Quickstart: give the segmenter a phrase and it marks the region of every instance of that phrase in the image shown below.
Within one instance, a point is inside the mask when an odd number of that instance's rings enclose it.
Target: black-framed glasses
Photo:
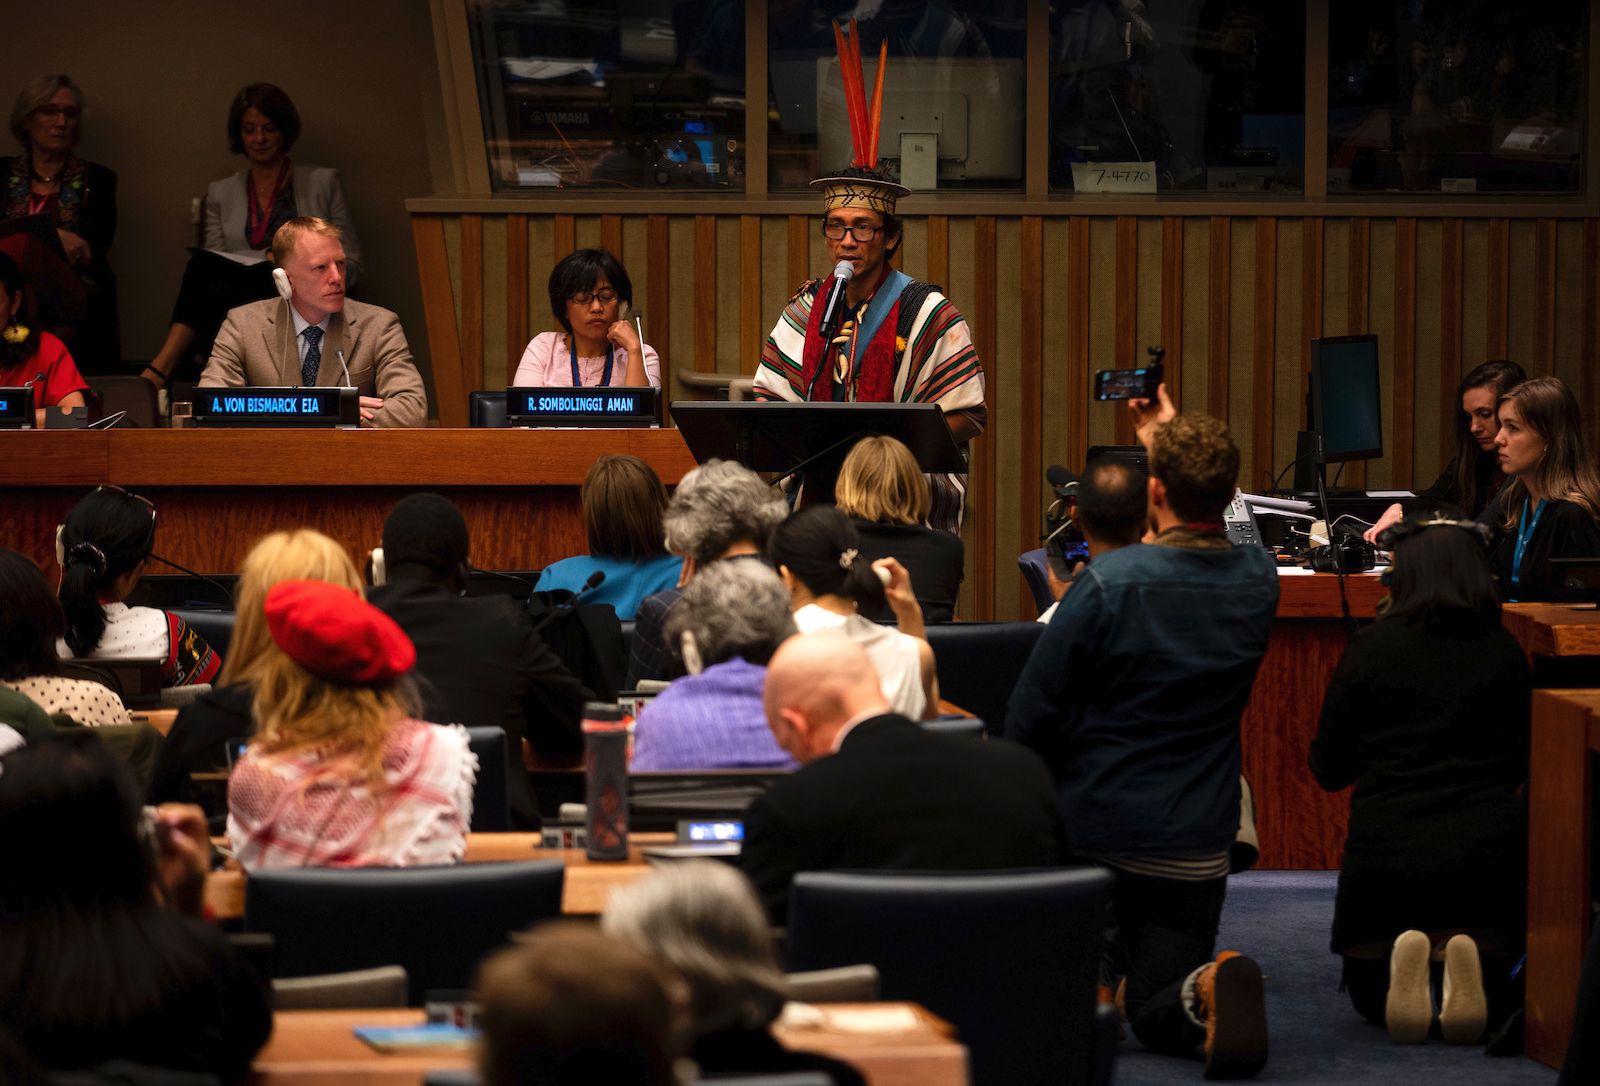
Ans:
[[[580,291],[570,295],[569,300],[580,305],[590,305],[594,300],[598,300],[603,304],[609,304],[617,299],[620,295],[613,289],[607,288],[599,291]]]
[[[870,242],[883,230],[884,226],[875,226],[864,224],[847,225],[836,221],[829,220],[823,222],[821,229],[824,236],[830,240],[837,241],[843,240],[847,233],[852,234],[856,241],[863,243]]]

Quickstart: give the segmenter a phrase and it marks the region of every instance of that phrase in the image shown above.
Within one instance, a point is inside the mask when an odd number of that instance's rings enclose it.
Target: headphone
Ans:
[[[271,275],[279,295],[286,301],[290,300],[292,295],[292,288],[286,271],[281,268],[274,268]]]
[[[375,548],[370,552],[368,564],[368,579],[373,587],[381,587],[386,583],[387,575],[383,548],[380,546]]]
[[[1388,551],[1394,550],[1397,544],[1415,536],[1426,529],[1437,526],[1451,526],[1470,532],[1486,550],[1492,544],[1492,532],[1490,527],[1477,521],[1436,516],[1423,520],[1403,520],[1384,530],[1375,541],[1379,548]]]

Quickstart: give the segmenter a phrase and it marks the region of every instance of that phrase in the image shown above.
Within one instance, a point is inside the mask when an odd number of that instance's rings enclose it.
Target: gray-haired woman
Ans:
[[[684,673],[675,643],[665,640],[664,619],[696,573],[723,559],[758,559],[764,555],[773,530],[789,514],[785,498],[747,468],[735,462],[711,459],[682,477],[661,520],[666,550],[684,559],[679,586],[645,598],[636,612],[628,679],[630,688],[642,680],[670,680]]]
[[[794,760],[778,746],[766,722],[761,695],[768,661],[780,643],[795,632],[786,590],[775,572],[759,561],[718,562],[701,571],[668,614],[666,626],[667,643],[679,646],[691,675],[675,681],[641,712],[634,733],[632,768],[639,771],[755,768],[794,768]]]
[[[608,934],[656,958],[685,984],[689,1001],[689,1053],[702,1074],[822,1071],[838,1086],[864,1086],[863,1076],[851,1065],[818,1054],[790,1051],[773,1038],[768,1029],[786,1001],[786,985],[779,969],[766,916],[747,877],[732,867],[712,860],[694,860],[662,867],[648,878],[612,893],[602,917],[601,928]]]

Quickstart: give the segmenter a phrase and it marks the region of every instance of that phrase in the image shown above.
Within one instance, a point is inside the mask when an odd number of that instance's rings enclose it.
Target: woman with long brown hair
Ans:
[[[1538,377],[1522,383],[1501,397],[1498,406],[1500,429],[1496,439],[1500,466],[1510,481],[1480,518],[1501,534],[1491,558],[1502,597],[1514,600],[1552,599],[1563,595],[1563,572],[1550,561],[1557,558],[1600,557],[1600,476],[1592,443],[1585,437],[1579,405],[1571,389],[1557,377]]]

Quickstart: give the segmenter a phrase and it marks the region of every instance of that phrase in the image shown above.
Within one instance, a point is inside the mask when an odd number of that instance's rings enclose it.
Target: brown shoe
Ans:
[[[1487,1021],[1487,1003],[1482,981],[1482,970],[1477,946],[1470,936],[1458,933],[1446,943],[1439,1020],[1442,1037],[1449,1044],[1474,1044],[1482,1037]]]
[[[1200,1013],[1205,1023],[1205,1079],[1239,1079],[1255,1077],[1265,1065],[1269,1048],[1261,970],[1254,960],[1232,951],[1224,951],[1195,978]]]
[[[1426,1040],[1432,1022],[1433,1012],[1430,979],[1431,941],[1427,935],[1418,930],[1407,930],[1397,937],[1390,958],[1390,981],[1386,1000],[1385,1023],[1392,1040],[1398,1044],[1417,1044]]]

